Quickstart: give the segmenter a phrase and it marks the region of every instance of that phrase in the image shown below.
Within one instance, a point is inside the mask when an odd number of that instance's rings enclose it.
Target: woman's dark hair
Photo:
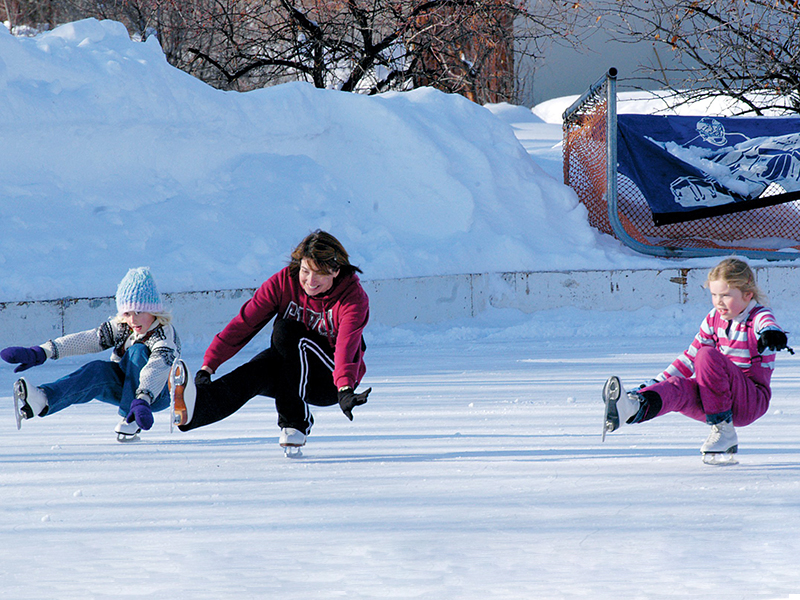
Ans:
[[[314,262],[320,273],[329,274],[338,270],[340,275],[345,275],[362,271],[357,267],[350,264],[348,254],[339,240],[332,235],[322,230],[316,230],[304,238],[291,254],[291,260],[289,266],[291,275],[296,278],[299,273],[301,262],[304,258]]]

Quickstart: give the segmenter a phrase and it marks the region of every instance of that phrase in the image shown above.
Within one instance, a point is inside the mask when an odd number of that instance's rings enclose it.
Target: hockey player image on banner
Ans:
[[[800,122],[794,118],[756,118],[619,115],[619,173],[633,182],[641,190],[652,212],[655,225],[681,222],[788,202],[800,198]]]
[[[153,412],[168,409],[170,401],[168,378],[172,366],[180,352],[180,340],[171,323],[171,315],[164,311],[161,297],[148,267],[129,270],[119,285],[116,294],[117,315],[94,329],[63,336],[34,347],[9,347],[0,351],[0,356],[7,362],[17,365],[15,373],[40,365],[47,360],[112,350],[111,359],[91,361],[76,371],[52,383],[33,386],[24,376],[14,383],[15,414],[18,430],[23,420],[52,415],[74,404],[86,403],[94,399],[117,406],[122,419],[115,428],[118,441],[134,441],[142,430],[149,430],[154,423]]]
[[[367,402],[371,388],[359,393],[355,391],[365,373],[363,332],[369,317],[369,301],[357,275],[361,270],[350,264],[347,252],[335,237],[323,231],[317,231],[305,237],[292,253],[290,264],[264,282],[224,329],[217,334],[205,353],[202,365],[192,381],[187,365],[180,360],[174,375],[175,392],[174,423],[184,432],[216,422],[231,415],[256,395],[274,398],[280,430],[279,442],[288,456],[298,455],[311,430],[313,419],[309,406],[330,406],[338,403],[345,416],[352,421],[354,408]],[[211,377],[222,364],[231,358],[274,318],[270,347],[234,370],[212,381]]]
[[[700,329],[688,349],[654,379],[635,390],[626,392],[617,376],[610,377],[603,388],[604,413],[603,436],[627,424],[641,423],[670,412],[678,412],[694,419],[706,422],[712,429],[701,449],[704,461],[710,464],[733,464],[738,450],[738,436],[736,428],[750,424],[767,412],[771,397],[770,383],[778,350],[789,349],[786,333],[778,326],[771,310],[761,304],[763,295],[757,286],[754,273],[746,262],[732,258],[724,260],[709,272],[707,283],[711,296],[713,307],[701,324]]]

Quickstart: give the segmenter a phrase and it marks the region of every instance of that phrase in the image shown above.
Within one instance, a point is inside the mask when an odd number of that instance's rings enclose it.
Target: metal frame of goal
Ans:
[[[642,192],[634,182],[617,172],[617,146],[616,69],[612,68],[563,113],[563,153],[564,183],[574,189],[580,200],[588,209],[590,224],[602,232],[610,234],[640,253],[663,257],[698,257],[736,254],[751,258],[779,260],[800,259],[800,200],[741,212],[655,227],[650,209]]]

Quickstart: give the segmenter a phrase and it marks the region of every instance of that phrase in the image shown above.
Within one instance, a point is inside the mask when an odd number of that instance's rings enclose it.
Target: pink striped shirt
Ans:
[[[715,308],[710,311],[701,324],[700,329],[687,350],[679,356],[655,380],[661,381],[671,376],[690,378],[694,373],[694,360],[698,350],[702,346],[714,347],[727,357],[737,366],[750,374],[754,361],[768,371],[761,372],[766,379],[767,385],[774,367],[776,352],[767,348],[759,355],[757,349],[758,336],[766,329],[780,329],[770,309],[751,301],[745,310],[738,316],[731,320],[722,319]]]

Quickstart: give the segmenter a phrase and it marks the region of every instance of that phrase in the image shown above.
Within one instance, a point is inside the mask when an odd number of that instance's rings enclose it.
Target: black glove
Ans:
[[[6,348],[0,351],[0,357],[7,362],[14,364],[18,362],[18,365],[13,372],[20,372],[42,364],[46,361],[46,354],[43,348],[39,346],[29,347],[20,347],[16,346]]]
[[[775,351],[779,351],[787,348],[788,337],[783,331],[771,329],[768,329],[762,332],[758,340],[757,347],[759,353],[763,353],[764,350],[768,348]]]
[[[352,409],[356,406],[366,404],[368,396],[371,391],[371,387],[363,392],[356,394],[353,389],[349,387],[346,387],[338,391],[338,402],[344,414],[351,421],[353,420]]]
[[[196,373],[194,381],[195,381],[195,386],[198,387],[211,384],[211,375],[207,370],[199,369]]]

